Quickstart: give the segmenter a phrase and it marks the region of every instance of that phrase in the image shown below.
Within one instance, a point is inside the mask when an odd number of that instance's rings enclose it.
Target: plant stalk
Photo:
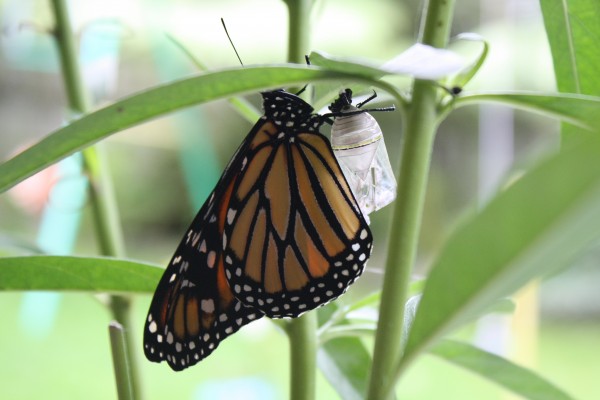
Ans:
[[[84,168],[89,178],[89,195],[100,253],[106,256],[123,257],[125,252],[122,231],[112,183],[101,149],[90,147],[83,151],[84,161]],[[51,0],[51,5],[55,20],[55,28],[54,32],[60,58],[61,68],[69,109],[76,114],[85,114],[89,109],[89,104],[77,59],[77,52],[68,8],[65,0]],[[133,393],[133,399],[139,399],[139,382],[131,335],[125,335],[125,348],[129,366],[127,375],[121,376],[120,380],[128,380]],[[129,319],[130,298],[123,296],[111,296],[110,306],[113,316],[124,327],[125,333],[129,333],[131,325]]]
[[[288,325],[286,331],[290,345],[291,378],[290,376],[290,399],[295,400],[310,400],[315,399],[316,389],[316,364],[317,338],[316,334],[318,326],[317,325],[316,311],[313,310],[298,318],[292,320]]]
[[[313,0],[283,0],[288,9],[288,23],[289,27],[288,36],[288,54],[287,58],[288,62],[305,63],[304,57],[310,49],[310,16],[313,4]]]
[[[317,349],[317,330],[318,326],[316,311],[311,311],[298,318],[291,320],[286,330],[290,344],[290,400],[312,400],[316,398],[316,377],[317,363],[316,359]],[[310,16],[313,0],[283,0],[287,6],[289,19],[288,54],[288,62],[303,63],[305,55],[310,48]]]
[[[398,179],[398,198],[395,202],[381,300],[367,399],[374,400],[390,399],[393,392],[395,370],[402,356],[402,347],[401,340],[403,329],[405,304],[410,282],[411,271],[415,261],[422,217],[431,157],[438,122],[437,99],[437,87],[428,82],[416,80],[413,85],[413,95],[411,103],[407,110]],[[424,21],[420,34],[419,42],[443,49],[448,42],[449,28],[453,16],[454,0],[430,0],[425,6]]]
[[[130,367],[127,355],[127,347],[124,330],[121,324],[115,321],[114,321],[109,324],[109,334],[111,346],[116,383],[117,383],[117,392],[119,400],[133,400],[133,389],[131,386],[132,379],[127,379],[130,372]]]
[[[83,114],[89,109],[88,102],[83,86],[83,82],[77,60],[77,53],[70,19],[68,9],[64,0],[52,0],[51,2],[55,20],[55,28],[54,33],[59,52],[62,74],[67,96],[67,100],[70,110]]]

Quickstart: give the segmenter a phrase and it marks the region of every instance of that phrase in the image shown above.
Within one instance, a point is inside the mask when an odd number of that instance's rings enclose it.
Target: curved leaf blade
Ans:
[[[265,66],[220,71],[185,79],[153,88],[126,98],[102,109],[86,115],[64,127],[55,131],[30,148],[4,163],[0,165],[0,192],[4,191],[44,168],[71,154],[95,143],[111,134],[169,112],[196,104],[260,89],[280,87],[284,85],[302,83],[307,81],[342,78],[348,79],[351,75],[341,72],[334,72],[302,66]]]
[[[100,292],[123,292],[152,293],[164,271],[161,267],[145,263],[109,258],[58,256],[25,256],[0,258],[0,290],[58,290]]]
[[[338,57],[321,52],[314,51],[310,53],[309,57],[311,64],[334,71],[350,73],[376,79],[377,79],[390,73],[371,63],[367,60],[356,58]]]
[[[432,347],[429,352],[434,355],[473,372],[528,399],[535,400],[571,400],[574,399],[562,390],[538,375],[533,371],[515,364],[506,359],[478,348],[469,344],[452,340],[443,340]]]
[[[479,35],[474,33],[464,33],[457,35],[456,39],[461,40],[479,42],[483,45],[479,56],[475,59],[471,65],[457,75],[455,79],[451,81],[452,84],[462,88],[475,76],[482,66],[486,59],[489,52],[489,42]]]
[[[597,22],[600,17],[600,3],[593,0],[571,0],[567,1],[541,0],[540,4],[543,16],[546,33],[552,56],[556,83],[559,91],[590,95],[600,95],[600,80],[598,76],[597,67],[600,63],[600,54],[597,50],[597,43],[600,36],[600,27]],[[562,136],[565,143],[582,132],[579,128],[567,124],[562,124],[561,129]]]
[[[474,104],[479,104],[483,102],[492,102],[507,105],[515,108],[533,112],[566,122],[588,129],[595,129],[600,119],[600,97],[572,94],[550,94],[516,93],[512,93],[487,93],[464,95],[457,98],[454,103],[457,108],[462,106]]]
[[[466,221],[450,238],[432,268],[410,332],[400,370],[417,354],[445,333],[459,326],[488,307],[495,301],[512,293],[533,278],[551,273],[563,267],[577,254],[592,242],[600,239],[600,152],[600,140],[592,139],[573,146],[544,162],[500,194],[479,214]]]
[[[597,50],[597,43],[600,36],[600,26],[597,21],[600,16],[600,3],[596,1],[581,0],[558,1],[554,0],[541,0],[540,4],[544,19],[544,23],[553,59],[554,68],[558,87],[561,92],[568,92],[600,95],[600,81],[597,71],[597,67],[600,63],[600,54]]]
[[[352,400],[363,400],[367,387],[367,381],[369,370],[371,363],[371,357],[361,340],[355,337],[342,337],[329,340],[318,349],[317,360],[319,368],[332,386],[343,399]]]

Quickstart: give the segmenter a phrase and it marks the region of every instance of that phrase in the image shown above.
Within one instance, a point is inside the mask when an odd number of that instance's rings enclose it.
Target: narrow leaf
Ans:
[[[339,72],[332,72],[301,66],[272,66],[270,67],[253,67],[215,72],[178,81],[157,87],[132,96],[85,116],[54,132],[29,149],[0,165],[0,192],[4,191],[44,168],[75,152],[84,148],[116,132],[169,112],[193,105],[264,88],[273,88],[288,84],[295,84],[313,80],[344,78],[349,79],[350,75]]]
[[[343,400],[362,400],[366,392],[368,373],[371,362],[371,357],[360,339],[355,337],[343,337],[329,340],[320,347],[317,357],[318,365],[323,374]]]
[[[309,57],[312,64],[330,69],[355,73],[374,78],[393,74],[411,76],[420,79],[433,80],[438,79],[460,70],[466,65],[461,57],[452,51],[444,49],[440,49],[427,45],[416,43],[402,53],[380,66],[368,60],[363,60],[356,58],[335,57],[321,52],[312,52]]]
[[[338,57],[322,52],[311,52],[309,56],[311,64],[331,70],[335,71],[352,73],[369,77],[376,79],[388,74],[390,73],[383,70],[373,63],[363,59],[343,57]]]
[[[102,292],[132,292],[149,293],[153,292],[164,270],[158,266],[137,262],[107,258],[97,258],[62,256],[26,256],[24,257],[16,257],[0,258],[0,290],[58,290]]]
[[[457,35],[458,40],[474,41],[482,43],[482,49],[479,55],[472,64],[459,73],[454,80],[453,84],[461,88],[465,86],[474,77],[481,67],[485,61],[487,57],[489,50],[489,43],[481,36],[477,34],[473,33],[465,33]]]
[[[573,398],[569,395],[532,371],[517,365],[506,359],[466,343],[450,340],[442,340],[429,350],[430,353],[484,377],[527,399],[536,400],[568,400]]]
[[[578,93],[593,95],[600,95],[600,77],[596,69],[600,63],[600,53],[597,46],[600,35],[600,2],[593,0],[570,0],[566,1],[548,0],[540,0],[541,9],[543,14],[546,31],[551,50],[558,89],[562,92]]]
[[[597,67],[600,63],[600,53],[597,49],[597,44],[600,37],[600,26],[597,22],[600,18],[600,2],[593,0],[541,0],[540,4],[549,45],[551,50],[557,87],[559,91],[582,94],[600,96],[600,78],[597,72]],[[562,124],[561,129],[563,140],[567,142],[581,132],[580,128],[566,124]]]
[[[514,93],[487,93],[459,96],[454,103],[456,108],[467,105],[478,104],[482,102],[490,102],[508,105],[515,108],[533,112],[566,122],[588,129],[594,129],[597,125],[600,119],[600,97],[571,94],[546,94]]]
[[[533,278],[546,275],[566,266],[571,259],[589,244],[600,239],[600,143],[599,139],[592,139],[570,148],[544,162],[500,194],[479,214],[466,221],[449,239],[432,268],[410,332],[401,368],[420,351],[445,333],[469,320],[489,307],[495,301],[512,293]]]

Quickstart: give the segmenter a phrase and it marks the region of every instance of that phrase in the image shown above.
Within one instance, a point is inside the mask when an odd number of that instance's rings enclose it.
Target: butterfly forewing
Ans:
[[[212,353],[221,341],[238,330],[244,325],[263,316],[259,310],[246,306],[233,296],[226,279],[223,260],[223,231],[227,214],[234,178],[239,170],[247,140],[257,131],[255,127],[244,141],[227,167],[215,189],[195,218],[178,247],[157,287],[146,321],[144,333],[144,349],[146,357],[151,361],[160,362],[166,360],[173,370],[181,370],[195,364]]]
[[[247,146],[241,171],[236,177],[228,210],[229,217],[225,225],[225,268],[228,281],[235,296],[244,303],[257,308],[270,317],[294,317],[326,303],[342,294],[360,275],[371,252],[372,236],[334,156],[328,141],[318,130],[324,120],[312,114],[312,108],[296,96],[283,92],[277,92],[276,97],[265,96],[265,123]]]

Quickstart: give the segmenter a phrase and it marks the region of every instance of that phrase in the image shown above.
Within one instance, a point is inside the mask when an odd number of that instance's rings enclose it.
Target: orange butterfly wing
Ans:
[[[339,297],[361,275],[372,248],[372,236],[327,140],[318,130],[324,119],[311,113],[313,109],[293,94],[278,92],[266,95],[266,122],[248,144],[243,165],[234,185],[225,226],[225,271],[234,295],[245,304],[255,307],[270,317],[295,317]],[[299,100],[307,106],[298,106]]]

